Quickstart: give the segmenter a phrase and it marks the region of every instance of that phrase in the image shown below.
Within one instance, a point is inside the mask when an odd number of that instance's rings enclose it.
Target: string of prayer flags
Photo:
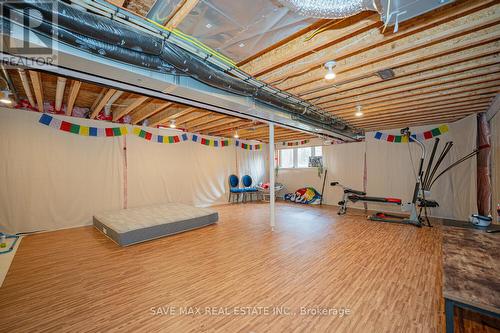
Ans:
[[[246,150],[260,150],[262,149],[262,145],[260,144],[250,144],[244,143],[238,140],[236,140],[235,144],[236,146]]]
[[[283,141],[282,146],[293,146],[304,145],[308,143],[309,143],[310,140],[302,140],[300,141],[296,141],[284,142]]]
[[[188,135],[185,133],[181,135],[169,136],[157,135],[146,131],[140,128],[136,127],[133,129],[133,133],[138,136],[146,140],[159,143],[170,144],[177,143],[188,140]]]
[[[412,134],[411,137],[420,141],[428,140],[448,132],[449,130],[448,125],[442,125],[438,127],[425,132],[421,133]],[[406,143],[410,140],[407,136],[397,135],[393,135],[380,132],[376,132],[373,137],[378,140],[396,143]]]
[[[127,135],[128,133],[127,127],[124,126],[118,127],[101,128],[85,126],[76,124],[61,120],[50,115],[45,113],[40,116],[39,123],[55,129],[83,136],[100,137],[114,137],[118,136]]]

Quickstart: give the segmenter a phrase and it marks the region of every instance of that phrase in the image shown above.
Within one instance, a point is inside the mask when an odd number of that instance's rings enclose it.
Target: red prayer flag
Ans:
[[[112,128],[105,128],[105,132],[107,137],[111,137],[114,136],[114,132]]]
[[[69,132],[71,129],[71,123],[64,121],[61,122],[60,130],[61,130]]]

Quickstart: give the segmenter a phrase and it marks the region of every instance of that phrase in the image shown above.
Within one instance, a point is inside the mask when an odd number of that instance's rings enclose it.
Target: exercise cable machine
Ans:
[[[336,181],[329,184],[332,186],[339,186],[343,188],[343,199],[339,203],[339,209],[338,214],[343,216],[347,211],[347,206],[348,202],[369,202],[400,205],[402,210],[410,213],[409,217],[384,213],[377,213],[368,217],[370,220],[382,222],[402,223],[414,225],[418,227],[422,227],[424,219],[428,226],[432,226],[428,217],[428,213],[427,208],[440,207],[437,201],[428,199],[432,187],[437,180],[444,174],[460,164],[478,154],[480,150],[490,147],[487,145],[481,146],[456,161],[447,167],[435,176],[445,158],[448,154],[453,146],[453,141],[448,141],[439,155],[434,165],[434,161],[440,140],[436,137],[430,157],[424,172],[424,163],[426,156],[426,150],[424,144],[414,136],[412,137],[408,128],[401,129],[401,134],[408,138],[408,143],[413,142],[418,144],[422,152],[419,164],[419,170],[416,176],[416,182],[412,200],[410,203],[402,204],[402,200],[397,198],[373,197],[367,196],[365,192],[352,189],[343,185]],[[417,207],[420,209],[417,215]]]

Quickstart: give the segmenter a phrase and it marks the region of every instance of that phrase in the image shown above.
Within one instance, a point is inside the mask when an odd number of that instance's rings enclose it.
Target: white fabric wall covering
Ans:
[[[499,217],[496,210],[499,203],[500,205],[500,113],[497,113],[491,121],[491,133],[492,155],[492,190],[493,204],[492,204],[495,221],[500,222]]]
[[[258,182],[266,179],[266,144],[262,151],[250,151],[235,147],[210,147],[190,141],[173,144],[161,144],[145,140],[134,135],[113,138],[85,137],[64,132],[39,124],[40,113],[18,110],[0,109],[0,196],[0,230],[11,232],[60,229],[91,224],[94,213],[122,208],[124,204],[124,159],[123,144],[127,145],[127,207],[135,207],[165,202],[181,202],[203,207],[227,202],[228,176],[236,171],[236,152],[242,173],[248,173]],[[106,122],[55,116],[60,119],[86,126],[106,127]],[[179,135],[178,131],[147,128],[150,133],[165,135]]]
[[[323,159],[324,169],[328,169],[323,201],[325,204],[336,205],[341,200],[343,192],[340,187],[331,187],[329,182],[338,181],[347,186],[358,189],[363,189],[363,177],[365,142],[326,146],[323,146]],[[302,187],[313,187],[319,192],[321,192],[324,174],[319,178],[317,168],[301,168],[299,169],[280,169],[278,173],[277,182],[282,182],[286,187],[286,192],[291,193]]]
[[[315,188],[319,192],[321,192],[322,180],[323,178],[318,177],[318,173],[317,168],[306,168],[292,169],[294,168],[287,169],[279,169],[277,177],[275,182],[281,183],[285,185],[286,189],[279,193],[282,195],[286,193],[294,193],[297,189],[305,187],[311,187]]]
[[[374,139],[374,132],[366,134],[366,142],[323,146],[324,167],[328,169],[328,177],[324,195],[324,203],[336,206],[342,195],[342,190],[338,187],[330,187],[329,182],[338,181],[351,188],[363,190],[364,153],[367,157],[367,193],[371,196],[391,197],[400,198],[404,201],[411,201],[415,184],[415,177],[411,165],[410,155],[407,144],[386,142]],[[439,202],[440,207],[430,210],[433,216],[465,220],[473,213],[477,211],[476,172],[476,159],[472,158],[446,174],[434,184],[431,197]],[[450,153],[443,163],[440,171],[455,161],[474,150],[476,146],[477,128],[476,116],[473,115],[449,125],[450,132],[440,136],[439,154],[443,148],[446,141],[453,141],[454,145]],[[292,192],[301,187],[312,186],[321,192],[321,183],[322,179],[318,178],[316,169],[283,169],[279,171],[278,180],[287,186],[287,191]],[[367,208],[375,210],[401,212],[400,206],[379,204],[369,204]],[[410,148],[416,173],[420,156],[420,150],[416,144],[411,144]],[[438,127],[443,124],[431,125],[411,128],[412,132],[419,133]],[[429,158],[434,140],[426,140],[427,155]],[[383,133],[399,134],[399,130],[390,130]],[[357,203],[354,207],[363,208],[363,203]]]
[[[253,182],[253,187],[268,180],[268,153],[269,155],[268,145],[262,144],[263,148],[258,151],[253,151],[240,149],[236,149],[237,174],[240,179],[245,175],[251,175]]]
[[[0,230],[6,230],[10,232],[22,232],[38,230],[51,230],[91,224],[93,212],[114,209],[120,209],[122,204],[122,153],[121,138],[90,138],[66,133],[38,124],[39,113],[25,111],[0,109],[0,194]],[[90,126],[99,126],[97,121],[78,119],[79,124]],[[66,116],[59,119],[69,120]]]
[[[243,151],[235,146],[214,148],[189,141],[176,144],[158,144],[133,136],[127,136],[128,158],[128,189],[129,207],[138,207],[153,203],[170,202],[180,202],[202,207],[223,203],[227,200],[228,180],[229,175],[236,172],[236,150]],[[176,135],[180,132],[165,130],[149,129],[148,131],[162,135]],[[254,154],[261,154],[257,150]],[[257,173],[255,177],[261,177]]]
[[[400,198],[404,201],[411,201],[415,183],[415,179],[407,144],[385,142],[374,139],[374,135],[371,131],[367,136],[367,146],[368,182],[367,191],[370,195]],[[467,219],[469,215],[477,211],[476,174],[476,158],[471,158],[442,177],[433,185],[431,198],[436,200],[441,204],[439,208],[432,209],[432,215],[446,218]],[[472,115],[454,123],[448,124],[450,131],[446,134],[439,136],[441,141],[438,153],[442,150],[446,141],[452,140],[455,144],[442,165],[441,170],[461,157],[474,150],[476,146],[477,128],[476,116]],[[420,150],[416,144],[410,144],[413,159],[415,172],[418,171],[418,163],[420,156]],[[369,209],[400,211],[398,206],[369,204]],[[411,128],[412,132],[419,133],[432,129],[442,124],[433,125]],[[426,140],[427,155],[429,158],[434,140]],[[390,134],[399,134],[399,130],[383,131]]]
[[[435,187],[436,194],[439,195],[438,200],[443,206],[436,213],[437,216],[456,218],[463,220],[467,220],[470,215],[477,212],[477,166],[476,157],[474,157],[455,168],[445,176],[436,182]],[[446,165],[455,161],[477,148],[477,116],[474,114],[456,122],[450,124],[450,138],[454,141],[454,145],[450,153],[450,159]]]
[[[364,157],[366,146],[365,142],[358,143],[352,143],[332,145],[323,147],[324,168],[328,169],[328,173],[327,182],[325,187],[324,202],[331,205],[337,205],[342,198],[343,192],[340,187],[331,187],[329,182],[338,181],[344,185],[356,189],[363,190]],[[362,207],[363,204],[358,203],[353,207]]]

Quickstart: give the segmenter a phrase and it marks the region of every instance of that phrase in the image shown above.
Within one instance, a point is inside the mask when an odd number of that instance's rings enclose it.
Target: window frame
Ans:
[[[322,146],[309,146],[303,147],[299,146],[297,147],[289,148],[277,149],[275,159],[280,170],[281,169],[311,169],[316,167],[298,167],[298,149],[301,148],[310,148],[311,152],[311,157],[319,156],[323,156]],[[292,150],[293,163],[293,167],[282,167],[281,164],[281,151],[283,151],[284,150]],[[316,155],[316,147],[321,147],[321,155]]]

